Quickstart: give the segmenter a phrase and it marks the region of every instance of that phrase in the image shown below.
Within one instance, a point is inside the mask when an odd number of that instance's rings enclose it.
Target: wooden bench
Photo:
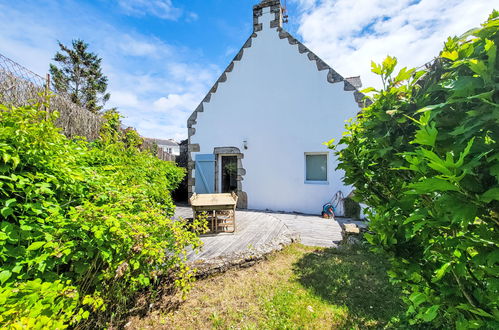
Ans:
[[[235,212],[238,196],[233,192],[231,193],[209,194],[193,194],[189,200],[193,211],[194,218],[196,218],[204,212],[207,214],[210,231],[214,233],[223,232],[235,232],[236,226]]]

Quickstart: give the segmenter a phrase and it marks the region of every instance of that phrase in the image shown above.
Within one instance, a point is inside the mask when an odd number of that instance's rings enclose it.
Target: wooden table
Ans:
[[[238,196],[234,192],[230,193],[210,194],[193,194],[189,201],[193,210],[194,219],[206,211],[211,232],[217,233],[218,232],[235,232],[236,227],[235,220],[235,212]]]

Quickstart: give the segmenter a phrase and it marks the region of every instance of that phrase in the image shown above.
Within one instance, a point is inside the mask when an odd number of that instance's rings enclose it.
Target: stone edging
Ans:
[[[199,144],[191,144],[191,138],[195,133],[196,131],[194,127],[197,123],[196,121],[198,112],[203,112],[204,110],[203,103],[209,103],[211,99],[211,95],[217,92],[219,84],[223,83],[227,81],[227,74],[233,70],[236,61],[240,61],[242,59],[245,48],[250,48],[252,44],[252,39],[257,37],[257,33],[253,33],[247,40],[231,62],[230,63],[204,98],[188,119],[187,123],[188,133],[188,162],[187,166],[188,176],[188,193],[190,197],[194,191],[193,187],[194,187],[192,175],[192,171],[195,167],[195,163],[192,159],[191,152],[199,152],[200,148]]]
[[[358,90],[362,85],[361,80],[359,76],[344,78],[313,52],[305,46],[305,45],[295,38],[288,32],[282,28],[277,29],[280,39],[287,39],[290,45],[298,45],[298,51],[302,54],[306,54],[310,61],[315,61],[318,71],[329,70],[327,77],[327,81],[330,83],[337,83],[343,81],[344,85],[344,91],[354,91],[354,96],[355,100],[360,109],[370,105],[371,101],[368,99],[364,99],[365,95]]]
[[[254,32],[262,31],[263,27],[262,23],[259,23],[258,19],[263,13],[263,8],[270,7],[270,12],[275,14],[275,18],[270,23],[270,28],[278,28],[282,26],[282,9],[281,5],[280,0],[265,0],[258,4],[253,7],[253,22]]]
[[[243,176],[246,174],[246,170],[244,168],[242,164],[242,160],[244,157],[239,148],[235,147],[214,147],[213,153],[217,159],[220,154],[228,155],[232,155],[237,157],[237,184],[236,193],[238,197],[237,208],[243,209],[247,209],[248,202],[247,195],[242,189],[242,181],[244,180]],[[215,163],[215,183],[219,182],[219,165],[217,160]],[[215,193],[221,193],[218,190],[218,186],[216,183],[215,188]],[[194,177],[192,180],[193,184],[195,183]]]

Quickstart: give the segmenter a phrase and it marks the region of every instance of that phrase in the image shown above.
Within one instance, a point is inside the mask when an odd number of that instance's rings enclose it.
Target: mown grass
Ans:
[[[379,256],[373,254],[360,245],[338,249],[315,249],[298,244],[294,244],[251,268],[235,270],[197,282],[185,301],[174,311],[165,312],[157,311],[142,319],[133,319],[129,325],[133,328],[208,329],[352,329],[398,327],[394,323],[403,312],[403,308],[399,290],[388,282],[386,274],[386,262]]]

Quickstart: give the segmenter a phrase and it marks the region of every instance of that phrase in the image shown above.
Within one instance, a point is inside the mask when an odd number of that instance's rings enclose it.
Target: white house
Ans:
[[[158,139],[148,138],[146,139],[157,144],[158,148],[160,148],[165,152],[171,154],[175,156],[179,156],[180,154],[180,148],[179,143],[172,139]]]
[[[336,156],[321,143],[334,139],[339,140],[344,130],[345,121],[359,112],[363,96],[357,89],[361,86],[360,77],[344,78],[330,67],[311,51],[282,28],[283,9],[279,0],[265,0],[253,7],[254,32],[188,120],[189,154],[189,174],[188,185],[189,193],[211,193],[235,191],[239,197],[238,207],[254,209],[320,214],[323,206],[340,190],[345,197],[353,190],[342,183],[343,172],[335,169],[337,165]]]

